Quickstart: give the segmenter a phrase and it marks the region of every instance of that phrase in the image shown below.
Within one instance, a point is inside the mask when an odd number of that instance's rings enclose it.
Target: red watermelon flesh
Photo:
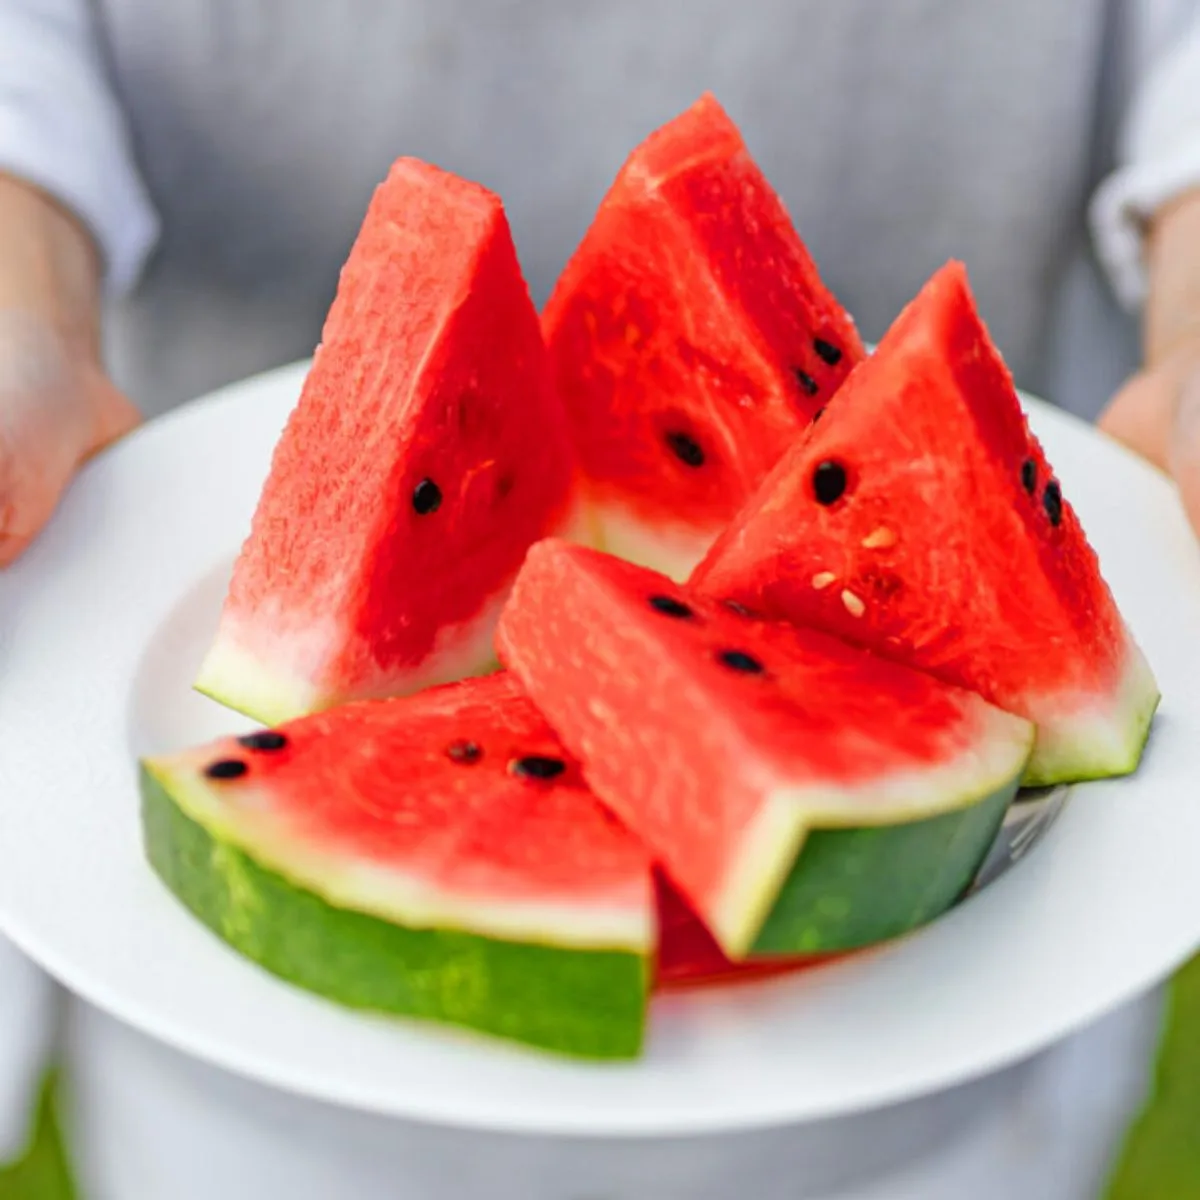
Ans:
[[[499,608],[528,545],[572,520],[574,467],[564,413],[551,390],[538,320],[520,271],[501,201],[486,189],[414,160],[400,159],[377,190],[344,269],[303,394],[279,442],[251,529],[235,568],[216,640],[197,682],[202,691],[269,724],[356,698],[398,694],[484,670],[494,661],[490,639]]]
[[[675,991],[708,986],[747,982],[810,970],[834,961],[835,955],[799,955],[735,962],[727,957],[699,917],[661,870],[656,870],[655,877],[659,943],[654,986],[660,991]]]
[[[932,919],[962,895],[991,844],[1029,755],[1034,729],[976,696],[812,630],[749,619],[715,602],[685,593],[664,576],[597,552],[550,539],[532,547],[497,629],[499,653],[584,769],[593,790],[647,845],[730,958],[845,950],[893,936]]]
[[[806,437],[786,456],[718,541],[692,578],[695,587],[771,615],[811,624],[967,687],[1038,724],[1039,737],[1026,782],[1040,784],[1125,773],[1136,767],[1159,696],[1152,673],[1123,621],[1075,513],[1027,424],[1011,379],[975,308],[963,266],[952,262],[932,278]]]
[[[823,282],[780,201],[749,154],[735,125],[711,96],[707,96],[647,139],[626,161],[544,309],[542,322],[557,388],[567,408],[599,539],[612,552],[683,578],[784,450],[822,407],[864,352],[853,323]]]
[[[274,973],[348,1004],[464,1024],[573,1053],[607,1056],[637,1051],[656,932],[650,864],[643,846],[598,804],[553,732],[508,675],[501,673],[399,699],[354,704],[145,763],[145,837],[152,862],[169,885],[215,931]]]

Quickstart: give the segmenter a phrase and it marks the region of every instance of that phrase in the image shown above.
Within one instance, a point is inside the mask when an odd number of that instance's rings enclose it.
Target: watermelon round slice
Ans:
[[[598,538],[613,553],[684,578],[722,527],[863,355],[862,343],[848,315],[825,286],[779,199],[749,154],[735,125],[711,96],[707,96],[647,139],[626,161],[543,311],[543,327],[558,391],[567,408]]]
[[[1011,378],[979,317],[961,264],[951,263],[934,276],[839,393],[826,414],[778,465],[693,574],[694,586],[770,615],[820,627],[979,693],[997,705],[1035,721],[1040,732],[1025,782],[1045,784],[1127,773],[1138,763],[1160,695],[1150,668],[1122,619],[1079,522],[1024,417]]]
[[[571,525],[574,469],[564,414],[551,390],[538,319],[521,275],[501,201],[486,189],[414,160],[400,159],[377,190],[344,269],[303,394],[279,441],[248,539],[237,561],[217,635],[197,682],[200,690],[269,724],[354,699],[394,695],[484,671],[495,662],[491,642],[497,614],[527,547],[540,536]]]
[[[532,548],[497,629],[499,653],[583,767],[594,792],[645,842],[730,958],[767,954],[824,953],[872,944],[922,925],[954,903],[971,882],[997,831],[1033,748],[1033,726],[969,693],[815,631],[752,619],[711,600],[686,593],[666,577],[592,550],[549,539]]]
[[[507,675],[499,674],[394,700],[361,703],[143,764],[143,825],[149,861],[173,892],[210,928],[244,954],[284,979],[350,1006],[452,1023],[579,1057],[626,1058],[639,1053],[655,937],[655,909],[649,861],[641,845],[596,802],[549,728]]]

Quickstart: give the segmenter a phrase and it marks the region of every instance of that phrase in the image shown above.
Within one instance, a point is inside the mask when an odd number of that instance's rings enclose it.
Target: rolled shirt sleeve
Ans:
[[[159,234],[157,217],[137,170],[122,109],[109,84],[97,39],[92,6],[85,0],[4,0],[0,5],[0,170],[20,177],[48,192],[76,214],[92,232],[103,258],[105,291],[110,296],[126,293],[136,282]]]
[[[1120,300],[1127,308],[1136,308],[1144,301],[1147,285],[1144,261],[1144,241],[1148,223],[1158,209],[1187,191],[1200,187],[1200,2],[1176,3],[1175,30],[1158,53],[1152,56],[1142,78],[1138,80],[1123,124],[1118,149],[1118,166],[1098,187],[1090,207],[1090,221],[1098,255]],[[1140,11],[1153,12],[1153,5],[1140,5]]]

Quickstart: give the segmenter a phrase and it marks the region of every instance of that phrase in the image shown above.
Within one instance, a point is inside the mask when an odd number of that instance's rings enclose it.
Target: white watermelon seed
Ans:
[[[843,590],[841,593],[842,602],[849,613],[856,618],[862,617],[865,611],[865,605],[861,598],[849,590]]]
[[[898,539],[896,533],[891,529],[885,526],[880,526],[871,532],[861,543],[864,548],[871,549],[883,549],[895,545]]]
[[[812,578],[812,587],[817,590],[822,590],[827,587],[835,581],[836,577],[834,573],[827,571],[815,574]]]

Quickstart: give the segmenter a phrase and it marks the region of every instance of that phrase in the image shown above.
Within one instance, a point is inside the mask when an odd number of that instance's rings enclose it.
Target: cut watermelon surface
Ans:
[[[823,282],[779,199],[747,151],[736,126],[709,95],[637,147],[621,170],[544,309],[542,321],[557,390],[568,411],[598,541],[615,554],[684,578],[726,523],[865,352],[853,323]]]
[[[494,661],[491,640],[497,613],[528,545],[550,531],[567,532],[573,520],[573,459],[561,406],[551,391],[537,315],[521,275],[501,201],[487,190],[419,162],[401,158],[377,190],[345,268],[302,394],[278,445],[248,538],[237,561],[216,638],[196,684],[202,691],[269,724],[354,699],[399,694],[486,670]]]
[[[859,947],[904,933],[939,915],[963,894],[990,846],[1030,756],[1034,727],[975,696],[812,630],[755,620],[680,589],[666,577],[598,552],[550,539],[532,547],[497,629],[499,653],[583,767],[593,791],[645,842],[731,959],[766,954],[821,953]]]
[[[1025,782],[1037,785],[1127,773],[1137,766],[1159,698],[1158,688],[1101,575],[1097,559],[1021,409],[1009,374],[977,314],[963,267],[954,262],[935,275],[842,389],[826,414],[778,465],[693,574],[694,587],[762,613],[816,626],[975,691],[999,706],[1036,722],[1039,740]]]
[[[753,960],[735,962],[727,957],[701,920],[660,869],[655,874],[659,942],[655,973],[655,988],[662,991],[677,991],[709,986],[748,982],[814,969],[833,961],[834,955],[761,956]]]
[[[351,1006],[462,1025],[574,1056],[620,1058],[637,1055],[656,933],[650,862],[640,844],[596,802],[551,730],[507,674],[499,674],[398,699],[350,705],[239,739],[232,738],[143,764],[143,823],[148,858],[163,880],[202,921],[244,954],[286,980]]]

